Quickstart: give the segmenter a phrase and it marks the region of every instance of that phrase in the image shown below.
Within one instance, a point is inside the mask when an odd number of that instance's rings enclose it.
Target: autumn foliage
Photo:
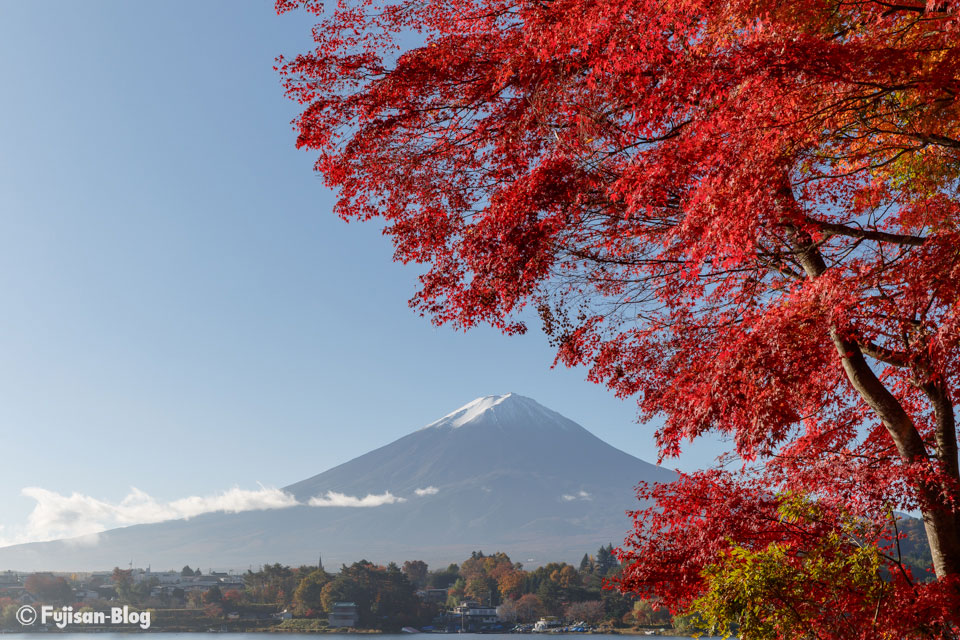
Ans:
[[[657,435],[663,456],[677,455],[684,441],[709,431],[728,433],[744,467],[740,474],[702,474],[653,492],[659,508],[643,513],[622,558],[634,567],[622,588],[655,591],[668,603],[705,605],[736,564],[771,568],[775,556],[804,576],[835,574],[853,545],[870,545],[855,583],[801,593],[863,623],[858,633],[949,637],[960,607],[960,481],[954,408],[960,372],[960,193],[960,27],[953,2],[808,0],[761,2],[753,0],[342,0],[326,14],[314,0],[279,0],[278,10],[304,7],[320,15],[315,50],[278,63],[287,91],[305,107],[296,123],[299,146],[318,153],[316,168],[339,194],[336,212],[344,218],[382,218],[400,261],[428,265],[412,305],[435,321],[465,328],[484,323],[521,333],[535,308],[564,365],[588,365],[591,379],[638,401],[642,418],[664,420]],[[924,585],[898,572],[888,525],[897,510],[922,512],[936,580]],[[757,628],[774,637],[814,628],[825,637],[859,637],[812,606],[788,621],[757,612]],[[806,512],[785,516],[783,504],[808,503]],[[640,552],[654,548],[671,555],[672,564]]]

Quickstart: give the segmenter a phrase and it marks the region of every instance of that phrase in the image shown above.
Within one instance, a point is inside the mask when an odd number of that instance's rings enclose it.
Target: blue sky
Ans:
[[[407,308],[417,271],[391,262],[391,245],[373,224],[345,224],[330,213],[332,197],[312,170],[312,157],[296,150],[290,123],[298,107],[284,97],[272,66],[276,55],[308,49],[311,16],[299,12],[277,17],[269,0],[137,3],[114,0],[23,2],[0,0],[0,313],[0,432],[5,446],[0,474],[0,541],[20,533],[36,502],[20,493],[27,486],[117,503],[135,487],[160,501],[257,486],[281,487],[327,469],[412,431],[479,396],[516,391],[564,414],[623,451],[654,461],[653,428],[635,424],[635,406],[584,380],[585,371],[549,370],[553,355],[539,330],[509,338],[487,329],[461,333],[435,328]],[[668,466],[690,469],[711,463],[716,445],[707,441]]]

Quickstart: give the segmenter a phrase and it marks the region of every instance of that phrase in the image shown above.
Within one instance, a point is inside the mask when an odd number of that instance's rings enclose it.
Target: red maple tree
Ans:
[[[937,580],[924,586],[905,578],[898,596],[876,606],[878,611],[915,604],[914,618],[949,620],[960,580],[960,482],[955,415],[960,347],[960,193],[960,30],[953,3],[903,1],[757,0],[342,0],[315,28],[316,50],[278,62],[287,92],[305,106],[297,121],[298,146],[318,152],[317,169],[339,194],[336,212],[344,218],[383,218],[400,261],[429,265],[411,305],[435,321],[465,328],[486,322],[511,333],[526,330],[519,311],[536,307],[563,364],[590,366],[589,378],[638,401],[642,418],[663,417],[657,436],[663,457],[676,455],[683,441],[712,430],[730,434],[744,465],[741,479],[721,482],[708,473],[644,494],[660,504],[645,514],[623,556],[628,563],[623,589],[655,589],[669,603],[686,603],[709,591],[712,568],[739,547],[799,549],[827,530],[843,533],[853,520],[876,526],[849,539],[870,539],[891,563],[884,535],[894,509],[921,512]],[[794,533],[777,510],[798,494],[818,506],[806,523],[818,536]],[[725,510],[690,520],[688,512],[722,487],[738,494],[740,519]],[[699,560],[681,580],[638,552],[657,550]],[[301,7],[323,14],[316,0],[277,0],[278,11]],[[691,532],[703,519],[717,519],[715,541]]]

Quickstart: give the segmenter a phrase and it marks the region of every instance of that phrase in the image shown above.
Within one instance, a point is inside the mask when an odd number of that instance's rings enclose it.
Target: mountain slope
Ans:
[[[626,481],[626,486],[618,486],[619,490],[630,490],[642,476],[663,480],[673,476],[670,472],[635,458],[607,444],[579,425],[523,396],[508,394],[480,398],[437,421],[394,442],[313,477],[284,488],[302,501],[329,491],[378,493],[387,490],[401,496],[425,486],[455,486],[514,474],[551,479],[565,491],[556,491],[556,497],[579,489],[582,483],[599,486]]]
[[[637,506],[632,490],[638,481],[659,482],[671,480],[674,474],[611,447],[582,427],[530,399],[514,394],[481,398],[419,430],[339,466],[284,488],[304,504],[292,508],[231,514],[214,513],[183,520],[128,527],[104,532],[93,546],[62,541],[0,548],[0,568],[76,570],[136,564],[164,568],[199,562],[204,566],[243,568],[267,562],[312,563],[320,552],[330,565],[366,558],[377,561],[422,559],[433,565],[458,561],[473,550],[502,550],[521,561],[573,560],[607,542],[621,542],[632,524],[623,512]],[[374,507],[309,506],[310,501],[337,504],[337,494],[359,498],[388,492],[399,501]]]

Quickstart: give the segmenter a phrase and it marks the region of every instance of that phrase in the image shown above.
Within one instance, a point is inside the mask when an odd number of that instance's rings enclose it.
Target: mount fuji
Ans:
[[[126,566],[132,558],[137,565],[171,569],[189,563],[241,569],[266,563],[313,564],[320,553],[328,567],[363,559],[380,562],[420,559],[435,567],[461,561],[475,550],[507,552],[513,559],[532,564],[563,560],[573,561],[609,542],[620,543],[633,525],[625,512],[639,507],[633,491],[637,482],[670,482],[676,474],[613,448],[576,423],[526,397],[512,394],[481,397],[436,421],[393,442],[319,474],[284,488],[299,504],[287,508],[231,513],[209,513],[188,519],[130,526],[103,532],[94,540],[62,540],[0,547],[0,569],[76,571]]]

